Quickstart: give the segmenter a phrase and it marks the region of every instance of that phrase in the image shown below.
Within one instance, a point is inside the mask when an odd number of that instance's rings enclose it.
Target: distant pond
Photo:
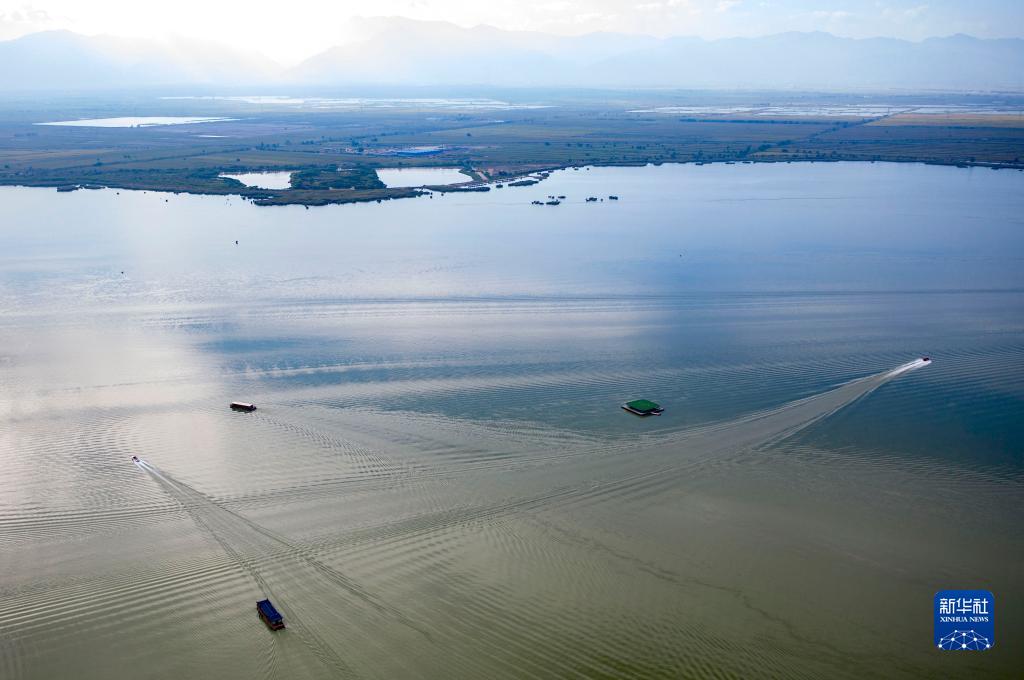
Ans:
[[[432,185],[446,185],[466,182],[473,179],[456,168],[383,168],[377,170],[378,177],[388,188],[405,187],[418,187]]]
[[[99,127],[112,128],[123,127],[127,128],[134,127],[144,127],[231,121],[235,119],[222,117],[166,116],[134,116],[130,117],[116,117],[35,123],[39,125],[58,126]]]
[[[270,172],[257,172],[234,174],[222,174],[219,176],[235,179],[250,187],[266,189],[288,189],[291,185],[291,171],[272,171]]]

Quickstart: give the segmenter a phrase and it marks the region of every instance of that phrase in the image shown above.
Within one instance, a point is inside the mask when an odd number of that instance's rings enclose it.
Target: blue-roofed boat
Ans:
[[[285,628],[283,617],[268,599],[265,599],[257,602],[257,609],[259,617],[263,620],[266,625],[273,630],[279,630]]]

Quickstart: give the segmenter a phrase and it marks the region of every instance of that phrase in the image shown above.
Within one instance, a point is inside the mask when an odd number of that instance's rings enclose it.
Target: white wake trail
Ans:
[[[930,359],[920,358],[919,359],[909,362],[890,371],[886,375],[887,378],[895,377],[901,374],[924,367],[930,365],[931,361]]]

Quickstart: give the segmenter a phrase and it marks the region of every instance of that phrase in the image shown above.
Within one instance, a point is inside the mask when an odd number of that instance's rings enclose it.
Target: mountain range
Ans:
[[[776,34],[762,37],[709,40],[690,37],[657,38],[643,35],[596,33],[571,37],[482,26],[463,28],[450,23],[391,18],[360,19],[355,27],[360,39],[325,51],[287,69],[256,53],[244,53],[224,46],[180,39],[156,41],[106,36],[86,36],[66,31],[46,31],[0,43],[0,89],[5,91],[86,90],[195,85],[233,87],[277,85],[331,86],[372,85],[642,88],[854,90],[1024,91],[1024,39],[980,39],[961,34],[916,42],[887,38],[851,39],[820,32]]]

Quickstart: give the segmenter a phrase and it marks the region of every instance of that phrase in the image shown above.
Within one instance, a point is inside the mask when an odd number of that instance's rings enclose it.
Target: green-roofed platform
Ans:
[[[664,409],[658,403],[645,399],[638,399],[623,404],[622,409],[640,416],[661,415]]]

